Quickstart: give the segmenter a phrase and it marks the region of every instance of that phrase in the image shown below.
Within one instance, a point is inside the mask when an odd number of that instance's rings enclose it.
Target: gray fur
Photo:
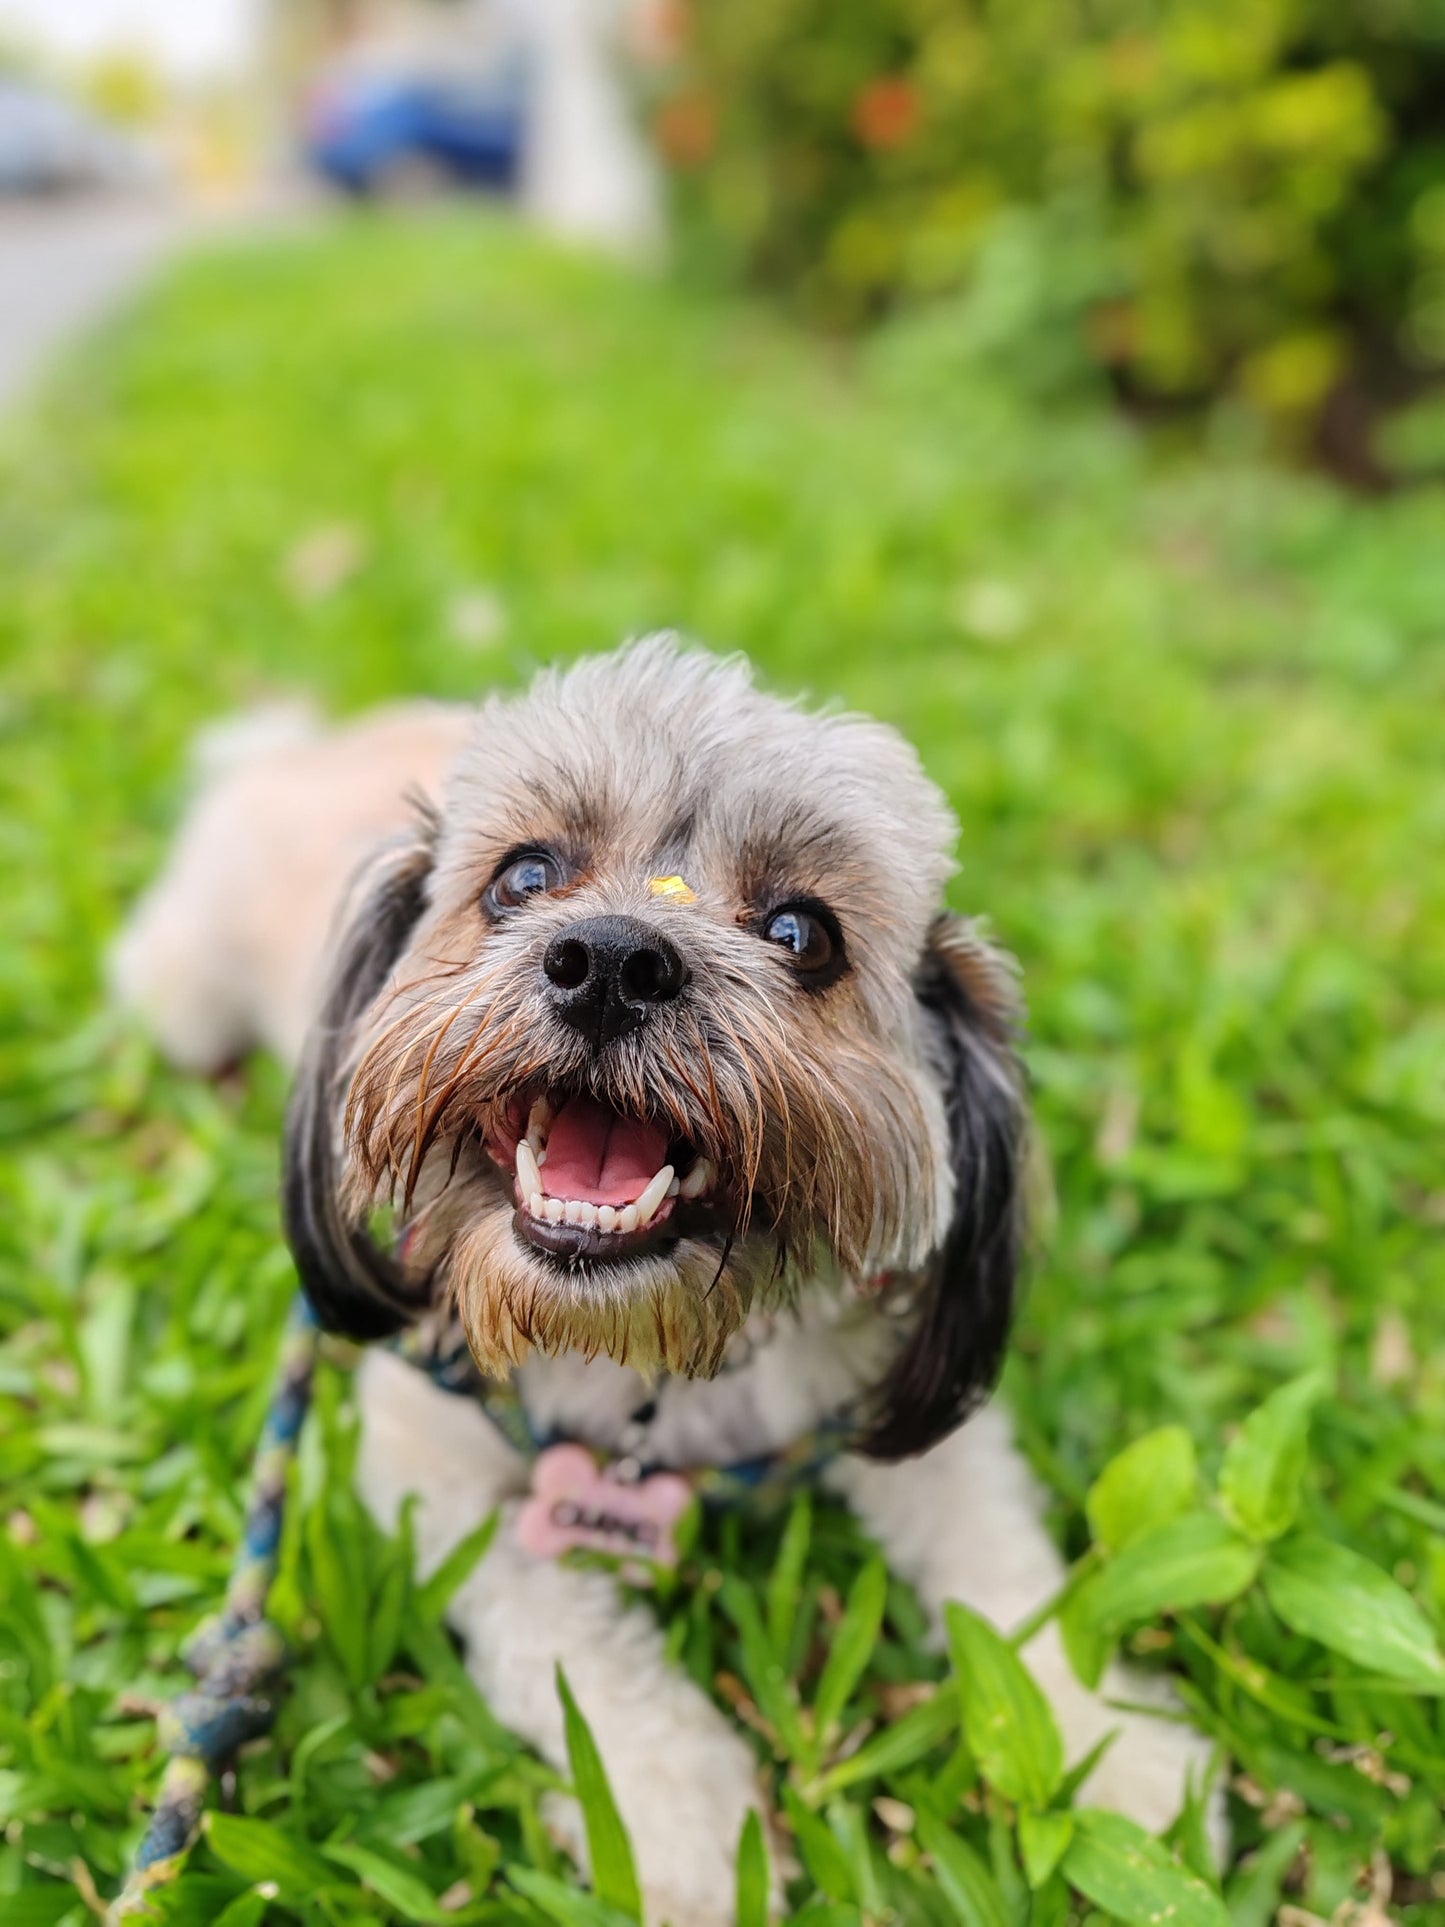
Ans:
[[[1009,1023],[1013,984],[992,951],[939,912],[955,828],[946,803],[897,732],[855,714],[814,714],[756,690],[743,660],[720,661],[661,636],[538,678],[524,695],[485,701],[444,793],[419,917],[399,933],[388,985],[358,1016],[330,1102],[344,1093],[345,1195],[353,1225],[382,1197],[399,1203],[411,1230],[406,1252],[416,1283],[446,1292],[486,1370],[504,1373],[534,1352],[604,1355],[645,1372],[710,1377],[753,1307],[772,1308],[820,1275],[866,1286],[881,1275],[894,1329],[917,1332],[926,1370],[902,1360],[880,1395],[915,1407],[902,1429],[885,1409],[879,1433],[913,1451],[958,1419],[998,1361],[1016,1263],[1014,1182],[1021,1112]],[[520,1092],[539,1085],[587,1088],[624,1111],[659,1114],[719,1164],[734,1211],[726,1227],[624,1265],[560,1264],[514,1234],[512,1179],[486,1152]],[[539,963],[550,941],[579,918],[621,914],[663,930],[687,962],[688,989],[643,1029],[599,1051],[552,1016]],[[815,993],[757,928],[770,904],[821,898],[842,925],[849,968]],[[493,923],[480,905],[490,879],[520,844],[563,852],[576,879]],[[698,897],[685,905],[649,894],[649,877],[680,873]]]

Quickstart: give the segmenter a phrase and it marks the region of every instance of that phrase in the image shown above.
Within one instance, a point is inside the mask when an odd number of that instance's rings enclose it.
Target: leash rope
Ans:
[[[199,1834],[208,1785],[242,1744],[269,1731],[276,1711],[271,1692],[284,1666],[287,1651],[280,1631],[263,1616],[277,1568],[288,1474],[309,1405],[320,1333],[307,1299],[298,1293],[284,1336],[276,1383],[256,1455],[242,1543],[230,1576],[222,1612],[202,1624],[183,1650],[183,1660],[196,1676],[196,1686],[163,1709],[157,1723],[159,1743],[168,1757],[150,1824],[133,1860],[127,1880],[106,1918],[112,1924],[149,1915],[153,1892],[177,1879]]]

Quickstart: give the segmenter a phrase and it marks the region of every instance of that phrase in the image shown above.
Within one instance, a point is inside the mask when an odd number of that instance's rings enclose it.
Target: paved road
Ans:
[[[165,204],[64,203],[32,205],[0,202],[0,409],[32,382],[50,355],[126,299],[180,242],[191,224],[185,213]]]

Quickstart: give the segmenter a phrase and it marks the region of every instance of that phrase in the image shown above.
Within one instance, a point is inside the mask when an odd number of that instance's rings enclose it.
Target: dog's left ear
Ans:
[[[952,1218],[940,1245],[921,1273],[914,1323],[909,1339],[880,1390],[872,1429],[859,1448],[869,1456],[887,1461],[920,1453],[956,1428],[995,1383],[1009,1331],[1023,1243],[1022,1175],[1027,1129],[1024,1078],[1016,1047],[1021,1014],[1015,965],[963,918],[943,914],[931,931],[916,984],[944,1096],[955,1190]]]

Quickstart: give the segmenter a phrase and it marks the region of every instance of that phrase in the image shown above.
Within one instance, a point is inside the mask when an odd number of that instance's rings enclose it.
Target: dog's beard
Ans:
[[[452,1295],[473,1354],[484,1371],[500,1375],[536,1350],[548,1355],[574,1351],[588,1358],[603,1354],[648,1376],[662,1372],[708,1377],[718,1369],[728,1340],[739,1330],[751,1306],[758,1273],[769,1270],[767,1253],[738,1247],[721,1256],[711,1243],[685,1238],[666,1252],[611,1264],[572,1268],[541,1257],[517,1239],[510,1201],[476,1214],[450,1248],[447,1270]]]
[[[779,1297],[815,1267],[820,1244],[853,1274],[910,1259],[933,1241],[938,1210],[937,1145],[914,1086],[882,1046],[841,1026],[817,1039],[789,1031],[763,989],[731,977],[725,997],[616,1046],[604,1061],[539,1008],[520,958],[497,954],[466,969],[438,973],[395,990],[360,1036],[347,1113],[350,1200],[354,1210],[395,1195],[410,1226],[406,1269],[445,1287],[482,1369],[500,1375],[535,1351],[602,1354],[646,1372],[710,1377],[759,1296]],[[655,1247],[600,1262],[579,1253],[544,1249],[515,1165],[531,1105],[540,1096],[562,1105],[579,1096],[626,1119],[651,1119],[656,1137],[713,1168],[715,1189],[695,1206],[681,1199]]]

